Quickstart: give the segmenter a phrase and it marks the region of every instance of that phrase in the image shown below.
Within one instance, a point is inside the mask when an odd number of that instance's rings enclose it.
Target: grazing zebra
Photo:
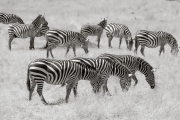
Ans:
[[[134,51],[137,55],[137,50],[140,44],[141,46],[141,50],[140,50],[142,55],[145,56],[144,53],[145,46],[146,47],[151,48],[155,48],[159,46],[160,46],[159,55],[160,57],[162,50],[164,53],[165,49],[164,51],[164,46],[168,43],[171,48],[171,53],[175,55],[177,55],[178,51],[179,51],[178,49],[178,45],[176,40],[171,34],[161,31],[155,32],[153,31],[141,30],[137,32],[135,38],[135,49]]]
[[[68,100],[72,87],[75,97],[77,94],[77,87],[76,87],[78,80],[84,79],[85,80],[90,80],[90,82],[93,88],[93,90],[98,92],[99,88],[97,87],[103,86],[100,84],[99,85],[101,86],[96,86],[98,85],[96,83],[101,83],[103,84],[103,81],[101,81],[101,77],[98,71],[91,67],[88,67],[84,65],[73,62],[69,60],[59,60],[41,59],[37,59],[29,64],[28,68],[27,77],[27,87],[29,91],[29,100],[31,100],[32,94],[37,83],[37,91],[43,103],[47,105],[48,104],[44,98],[42,92],[44,81],[47,83],[54,85],[60,85],[64,86],[66,83],[66,96],[65,101],[68,102]]]
[[[11,24],[15,23],[24,24],[23,20],[18,16],[14,14],[12,14],[0,13],[0,23],[7,24]]]
[[[43,26],[41,25],[47,23],[47,22],[44,17],[45,16],[39,15],[38,16],[31,24],[16,24],[10,25],[8,29],[9,39],[9,48],[11,51],[11,43],[14,38],[25,38],[30,37],[30,45],[29,49],[34,49],[34,39],[37,34],[41,28]]]
[[[153,88],[154,90],[155,84],[155,79],[154,74],[155,68],[154,68],[147,62],[141,58],[140,57],[136,57],[129,55],[121,55],[107,54],[103,54],[97,57],[103,59],[108,59],[113,60],[122,64],[128,68],[132,73],[133,74],[132,77],[135,82],[134,87],[138,82],[138,81],[135,75],[135,72],[138,71],[139,71],[145,75],[146,80],[150,86],[152,90]]]
[[[118,63],[114,63],[114,61],[102,59],[86,58],[78,57],[80,58],[75,58],[71,59],[71,61],[76,62],[87,65],[94,68],[99,71],[101,75],[102,81],[104,81],[103,89],[103,93],[105,93],[105,91],[106,91],[108,95],[112,95],[109,92],[108,88],[107,87],[107,81],[110,75],[114,75],[119,77],[121,80],[122,81],[121,84],[120,84],[123,90],[124,92],[124,90],[128,90],[128,89],[131,84],[131,78],[130,80],[131,73],[126,67]]]
[[[81,31],[80,33],[86,37],[87,38],[89,36],[97,36],[97,42],[98,42],[97,46],[99,49],[100,45],[100,39],[103,32],[103,28],[104,30],[107,24],[107,18],[105,18],[97,25],[86,25],[82,26]]]
[[[76,55],[76,44],[81,44],[81,47],[84,49],[85,53],[88,53],[88,46],[89,40],[85,40],[87,39],[81,34],[77,32],[71,31],[65,31],[56,29],[54,30],[50,30],[46,32],[45,37],[47,41],[48,45],[47,50],[47,59],[49,56],[49,52],[50,52],[52,57],[54,58],[53,54],[52,53],[52,49],[59,45],[66,45],[67,47],[66,56],[69,51],[71,45],[72,46],[74,54],[75,57]]]
[[[125,38],[127,47],[130,51],[131,50],[133,45],[133,42],[130,30],[129,31],[128,27],[122,24],[111,23],[107,25],[105,29],[106,30],[106,34],[108,38],[109,43],[108,41],[109,48],[112,48],[111,42],[113,38],[113,37],[117,37],[121,38],[119,40],[119,48],[120,48],[122,40],[122,38]]]

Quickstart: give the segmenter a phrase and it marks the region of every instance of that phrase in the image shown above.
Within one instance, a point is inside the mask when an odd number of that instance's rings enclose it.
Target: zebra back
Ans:
[[[114,23],[111,23],[107,25],[105,29],[106,30],[106,34],[107,36],[112,35],[114,37],[119,37],[123,35],[124,36],[130,37],[129,38],[130,41],[132,39],[130,30],[128,28],[126,25]]]
[[[12,14],[0,13],[0,22],[2,22],[4,24],[10,24],[15,23],[24,24],[23,20],[18,16],[14,14]]]

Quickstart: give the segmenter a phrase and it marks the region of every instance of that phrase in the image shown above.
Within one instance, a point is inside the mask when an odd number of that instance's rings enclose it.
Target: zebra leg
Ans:
[[[68,51],[69,53],[70,46],[68,44],[65,56],[66,58]]]
[[[77,97],[77,88],[78,84],[77,82],[73,88],[74,97]]]
[[[137,86],[135,85],[139,82],[138,81],[135,75],[133,73],[132,77],[135,82],[134,86]]]
[[[161,46],[159,51],[159,55],[160,57],[162,50],[164,53],[164,46]]]
[[[106,91],[107,95],[112,96],[109,91],[107,85],[107,80],[103,80],[105,81],[103,87],[103,92],[104,96]]]
[[[66,87],[66,97],[65,100],[67,104],[68,102],[69,96],[71,92],[72,87],[73,89],[73,84],[75,83],[68,83],[68,85]]]
[[[122,37],[120,37],[119,42],[119,50],[121,45],[122,39]]]
[[[98,36],[97,39],[98,40],[97,43],[98,41],[97,47],[100,48],[100,40],[101,36]]]
[[[32,94],[36,85],[36,83],[34,79],[33,79],[31,75],[31,79],[32,83],[31,88],[29,92],[29,100],[31,100],[32,96]]]
[[[43,82],[44,81],[40,80],[38,81],[42,81],[42,82],[38,83],[37,84],[37,91],[40,97],[42,102],[44,103],[42,104],[48,105],[48,104],[44,98],[42,92],[43,86]]]
[[[141,50],[140,50],[142,55],[145,57],[144,52],[145,46],[142,46],[141,44]]]
[[[127,49],[129,49],[129,43],[127,39],[124,41],[126,41]]]
[[[73,47],[74,57],[76,57],[76,46],[74,44]]]
[[[110,34],[108,37],[108,41],[109,45],[108,43],[110,49],[111,47],[112,49],[111,42],[113,38]]]
[[[30,44],[29,49],[31,49],[29,50],[34,49],[34,37],[30,37]]]
[[[137,50],[140,44],[139,45],[138,39],[139,38],[135,37],[135,45],[134,54],[137,54]]]
[[[11,50],[11,43],[14,38],[15,37],[10,37],[9,40],[9,50]]]

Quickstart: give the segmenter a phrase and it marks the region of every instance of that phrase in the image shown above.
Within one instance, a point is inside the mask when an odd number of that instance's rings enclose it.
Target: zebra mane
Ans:
[[[145,66],[149,68],[151,70],[154,68],[147,62],[143,59],[139,57],[137,57],[137,61],[139,62],[139,67],[145,67]],[[141,65],[143,66],[140,66]]]

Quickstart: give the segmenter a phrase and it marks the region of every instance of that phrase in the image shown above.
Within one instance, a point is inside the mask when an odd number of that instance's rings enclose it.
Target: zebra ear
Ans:
[[[128,74],[129,78],[130,77],[134,74]]]
[[[153,68],[151,71],[151,72],[155,72],[157,68]]]
[[[89,42],[89,39],[87,39],[86,42]]]

